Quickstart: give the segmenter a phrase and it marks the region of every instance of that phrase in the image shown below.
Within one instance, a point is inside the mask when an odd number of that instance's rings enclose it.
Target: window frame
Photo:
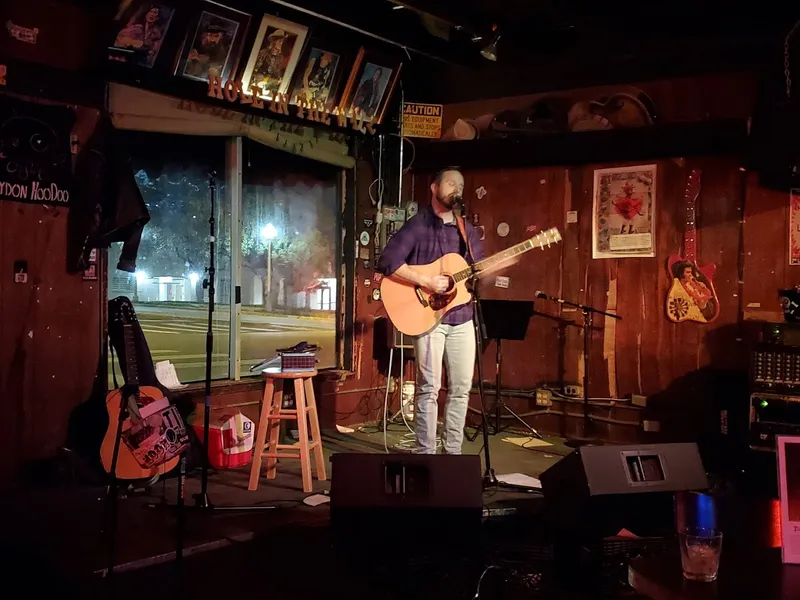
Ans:
[[[325,367],[319,371],[353,370],[354,360],[355,286],[355,246],[344,242],[354,235],[355,227],[355,168],[351,174],[348,169],[340,168],[337,188],[339,199],[340,226],[336,228],[335,253],[336,259],[335,270],[337,281],[337,314],[335,329],[335,366]],[[243,137],[229,137],[226,142],[226,192],[224,200],[231,215],[231,251],[230,255],[232,279],[231,283],[230,306],[229,369],[227,381],[240,382],[251,382],[253,377],[241,375],[241,294],[243,259],[241,253],[241,239],[243,228]]]

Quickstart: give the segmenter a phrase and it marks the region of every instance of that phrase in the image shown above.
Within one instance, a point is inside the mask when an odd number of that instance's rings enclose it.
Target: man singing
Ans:
[[[438,393],[441,385],[443,359],[446,363],[448,390],[443,437],[444,452],[448,454],[461,454],[463,435],[475,362],[476,342],[472,321],[473,309],[471,303],[451,309],[434,330],[414,338],[417,388],[415,406],[416,453],[436,454],[436,435],[438,411]],[[464,181],[462,174],[455,167],[439,171],[431,187],[432,195],[431,204],[409,220],[388,242],[379,261],[378,271],[386,275],[391,275],[436,293],[447,291],[449,279],[443,275],[428,276],[414,269],[414,265],[428,264],[449,253],[458,253],[469,261],[468,248],[459,231],[453,210],[454,206],[463,193]],[[482,244],[473,226],[465,222],[467,238],[475,261],[483,259]]]

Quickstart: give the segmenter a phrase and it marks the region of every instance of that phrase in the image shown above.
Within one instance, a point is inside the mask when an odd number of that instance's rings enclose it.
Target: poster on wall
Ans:
[[[177,75],[206,84],[210,77],[218,77],[227,81],[236,70],[243,48],[246,31],[250,21],[250,15],[212,3],[205,3],[208,9],[200,12],[189,31],[189,35],[185,41],[175,73]]]
[[[118,20],[117,24],[118,28],[109,49],[109,59],[121,62],[132,63],[142,67],[151,68],[155,65],[161,51],[163,43],[172,22],[175,11],[174,5],[162,2],[138,2],[123,2],[120,6],[117,16]]]
[[[76,119],[74,111],[65,107],[40,105],[0,96],[0,200],[68,206],[70,202],[70,190],[72,181],[71,132]]]
[[[242,77],[243,89],[262,88],[262,98],[270,99],[280,94],[287,94],[295,70],[304,47],[308,31],[307,27],[277,18],[266,14],[262,19],[255,42]]]
[[[789,265],[800,265],[800,188],[795,188],[790,190],[789,214]]]
[[[611,258],[655,257],[655,226],[657,165],[651,164],[607,169],[594,170],[593,203],[593,259]]]

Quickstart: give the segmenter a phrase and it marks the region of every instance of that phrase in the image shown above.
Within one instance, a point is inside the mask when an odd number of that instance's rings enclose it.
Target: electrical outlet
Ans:
[[[631,401],[632,405],[642,407],[647,407],[647,397],[643,395],[637,394],[631,394]]]
[[[549,407],[552,406],[552,394],[550,390],[542,389],[536,389],[536,405],[539,406]]]
[[[389,390],[388,390],[390,394],[392,394],[396,391],[397,387],[397,381],[394,377],[390,377],[388,382]]]
[[[564,395],[571,397],[578,398],[583,396],[583,388],[581,385],[573,384],[569,384],[564,386]]]
[[[646,432],[660,432],[660,422],[651,420],[642,421],[643,430]]]

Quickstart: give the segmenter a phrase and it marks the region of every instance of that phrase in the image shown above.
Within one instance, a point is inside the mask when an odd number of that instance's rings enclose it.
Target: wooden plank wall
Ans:
[[[593,260],[591,256],[591,218],[593,170],[622,164],[601,164],[572,167],[466,171],[466,193],[470,213],[475,212],[486,229],[486,252],[496,252],[529,236],[528,228],[560,227],[565,237],[561,246],[532,253],[502,274],[510,278],[509,289],[494,288],[493,281],[482,288],[486,298],[533,299],[537,289],[615,312],[624,318],[617,322],[596,319],[590,349],[591,396],[599,398],[622,397],[633,393],[650,396],[646,411],[631,411],[621,419],[606,410],[609,420],[599,434],[621,441],[638,439],[642,430],[631,426],[615,427],[613,421],[634,422],[643,417],[660,420],[665,437],[694,439],[707,426],[711,404],[729,391],[737,398],[746,391],[742,382],[747,364],[749,319],[771,319],[779,316],[776,289],[800,284],[800,268],[788,267],[787,195],[759,187],[756,174],[743,172],[737,159],[720,157],[676,158],[658,161],[657,258]],[[558,321],[543,315],[534,316],[525,342],[504,342],[503,388],[525,390],[563,378],[580,384],[583,374],[581,316],[539,299],[536,310],[567,322],[561,342]],[[682,199],[687,177],[693,167],[704,170],[698,217],[700,262],[717,264],[715,282],[722,314],[713,325],[673,324],[665,317],[665,299],[670,281],[666,271],[667,256],[680,250],[683,233]],[[641,84],[655,103],[662,122],[751,116],[756,91],[756,78],[750,74],[725,74]],[[376,418],[383,396],[370,390],[377,378],[363,353],[360,379],[349,379],[337,388],[349,392],[336,397],[333,417],[340,423],[358,423]],[[472,117],[509,105],[508,99],[445,107],[445,120],[451,122],[459,116]],[[581,419],[546,415],[532,420],[542,430],[565,434],[578,433]],[[367,288],[359,294],[358,315],[366,333],[380,309],[366,302]],[[429,197],[430,173],[414,173],[413,195],[422,205]],[[484,359],[485,379],[492,380],[494,373],[494,343],[489,343]],[[530,415],[537,410],[530,400],[510,399],[510,406]],[[364,351],[371,350],[372,335],[355,333]],[[358,219],[369,218],[370,207],[360,195]],[[510,235],[501,239],[495,231],[501,221],[510,224]],[[581,405],[570,404],[560,409],[578,416]],[[566,223],[567,211],[578,211],[578,223]],[[479,200],[474,191],[482,185],[488,193]],[[529,105],[531,98],[513,99],[520,106]]]
[[[0,358],[0,403],[3,415],[0,419],[0,473],[11,472],[24,462],[52,456],[66,441],[70,419],[74,410],[90,398],[98,365],[101,337],[101,281],[84,281],[81,274],[70,274],[67,269],[68,209],[4,201],[0,204]],[[97,110],[77,108],[78,117],[73,132],[81,143],[87,140],[99,118]],[[14,284],[14,263],[17,259],[27,261],[29,273],[26,284]]]

